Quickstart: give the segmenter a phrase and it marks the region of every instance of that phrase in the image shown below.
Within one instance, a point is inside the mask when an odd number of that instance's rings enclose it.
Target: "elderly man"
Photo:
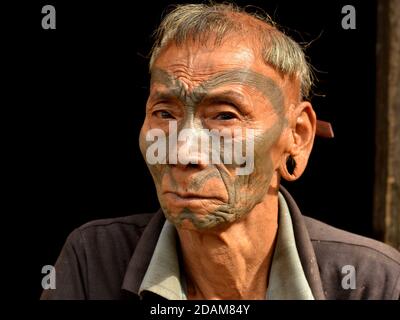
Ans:
[[[57,289],[44,291],[42,299],[120,299],[124,297],[182,299],[400,299],[400,255],[396,250],[376,241],[339,230],[302,215],[289,193],[279,185],[281,179],[292,181],[298,179],[305,170],[317,129],[316,115],[307,99],[312,82],[310,70],[300,46],[276,28],[270,20],[250,14],[234,5],[180,5],[165,17],[158,30],[150,61],[151,86],[146,108],[146,114],[140,136],[140,148],[154,180],[161,208],[159,212],[91,222],[75,230],[69,237],[56,264]]]

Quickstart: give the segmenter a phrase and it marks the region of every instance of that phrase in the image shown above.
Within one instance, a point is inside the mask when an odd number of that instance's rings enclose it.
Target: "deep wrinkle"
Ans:
[[[155,93],[179,100],[186,109],[185,116],[178,129],[178,133],[182,128],[203,128],[201,121],[195,121],[195,112],[197,107],[207,96],[211,90],[224,85],[234,84],[245,85],[255,88],[267,98],[278,116],[278,120],[268,129],[261,133],[255,135],[254,158],[254,172],[246,176],[237,176],[233,180],[227,169],[235,165],[216,164],[209,166],[195,175],[189,185],[189,189],[196,191],[211,178],[220,177],[228,194],[228,199],[227,203],[220,205],[214,210],[206,215],[199,215],[187,208],[183,208],[179,214],[171,215],[162,200],[161,184],[165,175],[169,173],[169,178],[173,188],[177,190],[179,185],[171,173],[170,165],[148,165],[152,175],[157,182],[156,187],[161,206],[167,216],[176,226],[181,226],[184,220],[189,219],[195,227],[199,229],[209,228],[236,220],[252,210],[257,203],[261,202],[268,189],[273,173],[273,165],[270,154],[265,154],[279,137],[287,122],[284,113],[284,102],[282,90],[271,78],[247,69],[234,69],[221,72],[201,83],[190,91],[186,89],[183,82],[166,71],[159,68],[153,68],[151,72],[151,84],[158,83],[164,85],[167,89],[166,93]]]
[[[198,191],[200,188],[208,179],[216,177],[221,177],[219,176],[221,175],[216,172],[211,172],[208,170],[204,170],[200,172],[199,172],[194,179],[190,182],[189,187],[189,189],[194,191]]]

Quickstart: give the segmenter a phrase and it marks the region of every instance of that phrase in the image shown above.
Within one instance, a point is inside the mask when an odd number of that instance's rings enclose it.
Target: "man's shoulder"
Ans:
[[[77,228],[82,232],[88,232],[106,228],[124,228],[125,226],[130,227],[138,228],[142,228],[146,227],[150,220],[157,213],[141,213],[137,214],[113,218],[99,219],[90,221]]]
[[[128,249],[126,254],[131,254],[140,238],[144,230],[156,213],[140,213],[127,216],[112,218],[92,220],[78,227],[69,234],[65,245],[78,248],[81,250],[87,250],[102,253],[103,256],[108,250],[120,249],[124,247]],[[101,252],[97,248],[102,248]]]
[[[121,288],[125,274],[132,256],[146,228],[157,213],[144,213],[115,218],[94,220],[84,224],[71,232],[67,239],[56,263],[57,277],[57,290],[45,291],[42,299],[122,299],[123,295]]]
[[[392,261],[400,266],[400,253],[395,249],[388,245],[376,240],[339,229],[327,224],[309,217],[305,217],[306,225],[309,233],[310,239],[314,245],[331,245],[336,248],[347,247],[359,251],[364,251],[381,256],[381,257]]]
[[[324,286],[325,293],[328,298],[342,299],[347,299],[349,294],[354,299],[361,299],[365,298],[372,299],[398,299],[400,290],[400,253],[395,249],[381,242],[333,227],[327,224],[305,216],[305,221],[316,256],[322,279]],[[353,270],[356,281],[354,290],[347,290],[343,285],[343,280],[346,275],[351,273]]]

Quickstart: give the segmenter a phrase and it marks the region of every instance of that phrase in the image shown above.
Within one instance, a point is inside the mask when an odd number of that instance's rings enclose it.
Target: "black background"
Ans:
[[[2,17],[12,19],[3,29],[10,43],[3,48],[10,54],[4,61],[12,70],[4,89],[11,99],[5,105],[6,142],[11,147],[9,172],[11,176],[5,195],[11,203],[5,214],[9,220],[3,233],[10,232],[5,245],[18,260],[22,270],[18,277],[23,283],[23,292],[28,298],[37,299],[41,290],[42,265],[54,263],[68,234],[75,228],[89,220],[154,211],[159,208],[153,184],[138,147],[138,135],[143,118],[148,87],[147,56],[152,43],[151,34],[160,21],[161,14],[171,1],[124,2],[120,1],[55,1],[16,3],[12,10],[2,10]],[[284,183],[298,203],[303,213],[343,229],[372,237],[372,201],[374,166],[375,65],[376,19],[376,1],[253,1],[235,1],[243,5],[251,4],[265,9],[296,41],[307,42],[314,40],[307,51],[318,78],[312,102],[319,118],[332,122],[335,134],[335,139],[317,138],[308,168],[301,179],[291,184]],[[46,4],[54,4],[57,14],[57,30],[43,30],[41,26],[41,7]],[[351,3],[356,9],[356,30],[343,30],[341,26],[341,7]]]

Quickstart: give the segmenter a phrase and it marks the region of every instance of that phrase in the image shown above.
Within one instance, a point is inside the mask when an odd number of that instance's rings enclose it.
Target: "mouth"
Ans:
[[[223,200],[221,197],[204,195],[199,194],[190,192],[172,192],[168,191],[163,194],[172,198],[176,201],[182,201],[186,202],[197,201],[214,201],[223,202]]]

